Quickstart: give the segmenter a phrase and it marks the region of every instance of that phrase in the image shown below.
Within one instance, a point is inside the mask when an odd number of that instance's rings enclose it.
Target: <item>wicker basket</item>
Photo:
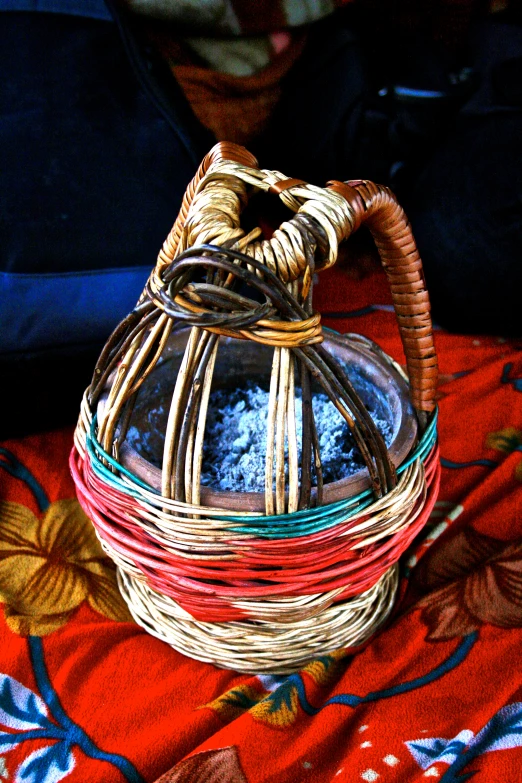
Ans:
[[[118,566],[120,588],[137,623],[189,656],[241,671],[291,673],[319,654],[365,642],[389,616],[397,589],[397,560],[424,525],[435,502],[439,479],[435,399],[437,372],[428,299],[420,260],[405,216],[389,190],[366,181],[330,182],[325,189],[258,168],[256,160],[240,146],[219,143],[205,159],[187,191],[182,208],[137,306],[112,334],[101,355],[83,401],[70,463],[81,504],[93,522],[104,548]],[[389,280],[405,353],[410,386],[400,368],[368,339],[323,332],[319,315],[312,310],[313,274],[336,262],[338,246],[363,222],[372,232]],[[219,492],[200,485],[208,401],[215,386],[242,377],[254,377],[265,369],[269,383],[264,493]],[[345,420],[367,466],[349,479],[324,484],[312,399],[317,389],[326,394]],[[125,442],[130,427],[147,408],[161,381],[170,398],[160,471]],[[239,220],[249,197],[259,191],[276,194],[293,215],[266,241],[258,228],[246,233]],[[368,412],[351,370],[385,398],[393,419],[393,438],[388,447]],[[296,388],[301,388],[302,438],[300,457],[295,423]]]

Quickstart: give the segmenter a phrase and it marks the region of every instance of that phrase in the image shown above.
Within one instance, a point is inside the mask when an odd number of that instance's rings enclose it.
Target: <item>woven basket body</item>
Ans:
[[[240,146],[221,144],[208,155],[188,189],[183,206],[136,308],[117,328],[102,353],[82,405],[71,463],[80,501],[93,522],[104,548],[117,564],[121,590],[137,623],[185,654],[244,672],[293,672],[315,656],[342,647],[359,645],[370,637],[390,613],[397,588],[397,561],[423,526],[435,502],[439,475],[434,397],[437,369],[421,263],[405,216],[388,190],[367,182],[331,183],[323,189],[258,168],[255,160]],[[313,274],[335,263],[338,247],[363,221],[372,232],[389,279],[407,361],[409,384],[401,370],[377,346],[361,337],[323,332],[319,316],[312,308]],[[200,485],[207,412],[213,391],[263,377],[270,392],[266,417],[265,492],[222,492]],[[347,479],[323,483],[319,443],[312,405],[316,391],[324,392],[346,421],[366,466]],[[289,219],[266,241],[258,228],[248,232],[241,226],[241,213],[250,197],[261,191],[278,195],[289,211]],[[159,468],[127,441],[130,428],[148,438],[147,411],[161,395],[167,410],[158,442]],[[374,397],[389,415],[393,435],[387,446],[366,409]],[[298,445],[295,406],[302,409],[302,437]]]

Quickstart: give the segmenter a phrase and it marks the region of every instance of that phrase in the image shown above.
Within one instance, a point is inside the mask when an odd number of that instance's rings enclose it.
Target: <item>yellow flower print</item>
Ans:
[[[486,439],[486,447],[508,453],[510,453],[518,449],[522,444],[522,432],[512,427],[508,427],[499,431],[489,433]]]
[[[214,700],[197,708],[200,709],[208,708],[214,710],[225,724],[229,723],[236,719],[248,711],[267,696],[267,692],[259,683],[259,687],[255,687],[253,684],[245,683],[236,686],[218,697]]]
[[[317,685],[324,686],[330,685],[336,679],[343,668],[340,664],[347,655],[345,650],[342,649],[332,652],[320,658],[313,660],[311,663],[304,667],[303,672],[307,673],[314,681]]]
[[[327,654],[305,666],[302,672],[288,676],[277,689],[249,709],[253,719],[274,727],[283,728],[290,726],[297,720],[299,712],[299,700],[298,689],[305,686],[303,675],[305,673],[312,679],[316,686],[325,687],[331,685],[343,670],[341,662],[347,653],[343,649]]]
[[[117,587],[114,566],[108,557],[104,555],[91,523],[75,499],[53,502],[40,521],[26,506],[11,502],[0,502],[0,602],[4,602],[4,612],[7,625],[12,631],[21,635],[46,635],[65,624],[75,610],[85,599],[93,609],[116,621],[132,621]]]
[[[299,701],[295,680],[300,675],[290,675],[284,683],[279,688],[250,709],[250,714],[254,719],[267,725],[279,728],[285,728],[293,724],[296,720],[298,715]]]
[[[486,446],[490,448],[510,454],[516,451],[522,451],[522,431],[512,427],[508,427],[499,431],[489,433],[486,439]],[[522,483],[522,459],[519,460],[514,472],[515,478]]]
[[[248,712],[254,720],[279,728],[284,728],[294,723],[298,716],[299,700],[297,686],[304,686],[302,674],[306,674],[316,686],[323,687],[330,686],[344,669],[342,662],[348,653],[341,649],[314,660],[303,668],[302,672],[285,677],[274,678],[279,681],[272,693],[266,689],[263,678],[253,677],[249,682],[237,685],[224,693],[211,702],[202,705],[199,709],[209,708],[215,711],[224,723],[229,723]]]

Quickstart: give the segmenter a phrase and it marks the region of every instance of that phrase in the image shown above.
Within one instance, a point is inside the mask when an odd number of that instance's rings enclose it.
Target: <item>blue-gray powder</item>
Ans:
[[[224,491],[264,492],[265,482],[266,435],[269,393],[253,383],[248,383],[237,389],[214,390],[210,396],[203,454],[202,484]],[[350,476],[364,466],[364,460],[343,418],[324,393],[313,394],[313,408],[319,441],[324,483],[328,483]],[[161,464],[160,454],[151,454],[150,443],[152,434],[163,443],[162,429],[158,432],[160,421],[167,413],[161,405],[158,409],[150,410],[147,418],[154,432],[140,433],[134,426],[129,429],[127,440],[142,455],[156,464]],[[389,422],[378,416],[376,411],[367,406],[370,414],[388,446],[392,439],[392,429]],[[295,410],[299,461],[302,441],[302,417],[301,394],[297,388]]]

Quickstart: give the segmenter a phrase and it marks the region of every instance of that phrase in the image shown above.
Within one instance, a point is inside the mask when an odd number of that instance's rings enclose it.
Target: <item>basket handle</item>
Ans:
[[[178,216],[158,255],[158,264],[170,264],[176,255],[182,232],[190,207],[199,184],[212,165],[222,160],[226,160],[241,164],[245,166],[258,169],[258,160],[245,148],[233,142],[218,142],[203,159],[195,175],[187,187],[182,202]]]
[[[339,226],[342,235],[341,239],[347,239],[363,222],[372,234],[388,279],[405,354],[411,389],[412,402],[418,414],[421,425],[425,423],[427,416],[435,407],[438,370],[433,338],[429,298],[424,279],[422,264],[410,226],[405,214],[394,195],[388,188],[363,180],[343,182],[333,180],[327,184],[327,189],[343,197],[350,206],[351,218]],[[205,157],[185,193],[179,215],[158,256],[159,266],[171,263],[177,252],[184,224],[199,184],[212,165],[220,161],[231,161],[252,169],[258,169],[258,163],[254,156],[244,148],[232,142],[219,142]],[[284,179],[271,186],[271,190],[278,194],[304,183],[294,179]]]
[[[438,371],[437,358],[434,346],[429,296],[426,288],[421,259],[407,218],[393,193],[387,188],[365,180],[353,180],[346,183],[335,181],[328,182],[327,187],[341,195],[349,202],[355,214],[355,224],[347,233],[351,233],[364,223],[371,232],[387,275],[406,359],[411,388],[412,402],[418,412],[430,412],[435,408]]]

